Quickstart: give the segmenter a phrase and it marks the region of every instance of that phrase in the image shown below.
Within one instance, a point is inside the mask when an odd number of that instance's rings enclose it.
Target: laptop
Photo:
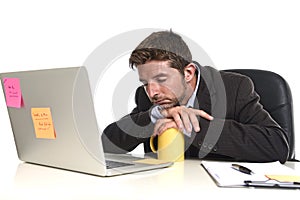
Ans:
[[[163,162],[152,158],[142,157],[137,157],[127,154],[110,154],[104,153],[101,137],[95,114],[93,100],[87,71],[85,67],[70,67],[68,68],[58,68],[4,73],[0,73],[0,77],[13,133],[18,156],[21,161],[84,173],[101,176],[112,176],[137,172],[168,167],[172,165],[172,162]],[[112,163],[117,166],[107,166]]]

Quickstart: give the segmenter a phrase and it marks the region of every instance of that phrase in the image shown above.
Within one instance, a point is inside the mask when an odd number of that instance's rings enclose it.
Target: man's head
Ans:
[[[162,31],[153,33],[140,43],[132,53],[130,57],[129,62],[131,67],[136,67],[138,71],[140,80],[143,83],[151,101],[155,104],[160,105],[165,108],[172,107],[178,104],[186,104],[194,89],[196,84],[195,70],[195,66],[192,62],[192,55],[187,45],[180,36],[170,31]]]
[[[137,65],[144,64],[151,60],[157,60],[164,61],[168,60],[170,62],[170,66],[177,69],[183,74],[183,68],[188,64],[192,62],[192,55],[187,45],[181,37],[177,34],[171,31],[161,31],[159,32],[155,32],[150,35],[140,43],[132,53],[129,62],[132,68]]]

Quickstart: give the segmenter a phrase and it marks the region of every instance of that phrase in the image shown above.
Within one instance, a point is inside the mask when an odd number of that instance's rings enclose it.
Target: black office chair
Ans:
[[[288,84],[283,77],[273,72],[269,71],[253,69],[231,69],[229,70],[223,70],[225,71],[234,72],[242,74],[247,76],[251,78],[254,84],[256,92],[260,95],[261,103],[273,118],[283,129],[287,131],[288,135],[290,149],[289,154],[288,160],[295,160],[295,154],[294,143],[295,145],[294,136],[293,108],[292,95]]]

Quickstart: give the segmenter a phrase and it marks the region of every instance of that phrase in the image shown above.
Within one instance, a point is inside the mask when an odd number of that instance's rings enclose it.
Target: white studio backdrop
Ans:
[[[228,0],[195,1],[189,0],[183,1],[171,0],[167,1],[153,0],[145,4],[136,0],[120,1],[113,0],[104,2],[87,0],[75,1],[60,1],[56,0],[48,1],[20,1],[12,0],[10,1],[0,1],[0,72],[79,66],[83,64],[91,53],[100,45],[111,38],[119,34],[137,29],[154,28],[167,30],[171,28],[175,32],[184,35],[201,46],[213,62],[216,69],[249,68],[254,68],[274,71],[284,77],[288,82],[292,91],[294,102],[294,114],[296,138],[296,156],[300,157],[300,136],[296,134],[299,129],[299,111],[300,91],[296,89],[299,78],[298,71],[300,64],[299,54],[300,38],[299,22],[300,16],[298,2],[289,0],[285,1],[257,0],[248,1]],[[112,61],[111,67],[99,82],[100,92],[95,94],[97,113],[104,114],[108,117],[100,126],[104,126],[113,121],[116,116],[112,113],[111,103],[112,99],[111,88],[115,87],[118,81],[130,70],[128,66],[128,54],[125,54]],[[0,156],[5,165],[1,165],[0,176],[6,176],[15,173],[19,161],[18,161],[3,95],[0,94]],[[132,101],[128,101],[128,113],[134,105]],[[107,103],[105,107],[100,106]]]

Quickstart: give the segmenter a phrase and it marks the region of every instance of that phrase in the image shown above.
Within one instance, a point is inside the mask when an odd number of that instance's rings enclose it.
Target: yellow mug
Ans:
[[[150,147],[152,151],[158,155],[158,159],[161,160],[173,162],[183,161],[184,159],[184,135],[178,130],[174,128],[170,128],[165,131],[165,132],[158,136],[157,150],[155,149],[154,144],[154,139],[153,135],[150,139]]]

